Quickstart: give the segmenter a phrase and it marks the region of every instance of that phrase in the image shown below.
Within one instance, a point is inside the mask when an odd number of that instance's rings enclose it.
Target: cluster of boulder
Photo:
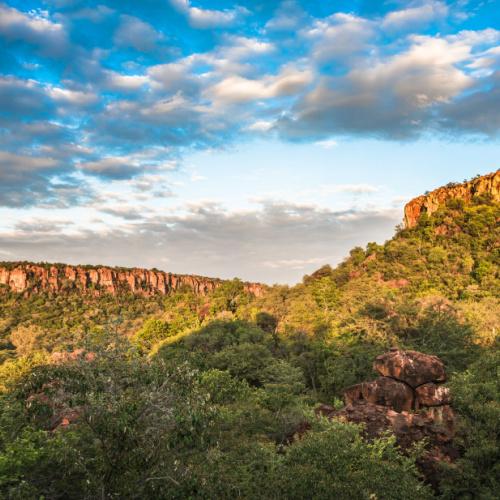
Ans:
[[[438,462],[452,462],[457,456],[453,443],[456,424],[456,418],[450,405],[451,401],[449,389],[442,385],[446,380],[444,365],[438,357],[417,352],[394,349],[376,358],[373,367],[380,375],[378,379],[353,386],[345,390],[344,397],[345,407],[339,411],[324,404],[317,409],[317,413],[325,416],[364,425],[367,438],[374,438],[387,431],[393,432],[400,447],[404,450],[409,449],[417,442],[426,439],[427,445],[426,452],[420,461],[421,468],[428,480],[434,483]]]

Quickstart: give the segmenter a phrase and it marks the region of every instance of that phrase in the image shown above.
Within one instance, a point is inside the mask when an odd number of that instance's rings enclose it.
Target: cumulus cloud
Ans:
[[[163,36],[159,33],[149,24],[136,17],[128,15],[120,15],[120,24],[114,34],[114,43],[120,47],[131,47],[143,52],[152,50],[158,41],[162,40]]]
[[[67,182],[62,182],[54,185],[51,181],[54,177],[66,175],[72,170],[55,158],[11,153],[4,151],[0,151],[0,205],[14,207],[30,206],[50,203],[65,206],[75,202],[86,194],[83,183],[78,187]]]
[[[451,108],[455,98],[475,85],[474,79],[460,65],[474,59],[473,47],[491,37],[491,33],[476,34],[472,37],[466,34],[447,38],[424,36],[413,36],[411,46],[404,52],[373,61],[369,60],[340,77],[326,77],[297,104],[293,114],[282,119],[280,126],[283,131],[293,137],[323,135],[328,133],[365,134],[382,137],[403,138],[419,135],[421,131],[436,125],[434,118],[437,111],[445,106]]]
[[[142,166],[138,164],[133,163],[129,157],[105,157],[94,161],[82,162],[77,164],[77,168],[81,170],[84,173],[112,180],[117,180],[128,179],[138,175],[142,172]]]
[[[122,74],[116,71],[110,70],[104,70],[104,86],[111,89],[118,91],[132,92],[140,89],[149,82],[148,77],[143,75],[132,75]]]
[[[411,28],[415,28],[433,21],[445,18],[448,15],[449,9],[445,2],[431,0],[420,5],[410,7],[406,9],[389,12],[384,18],[382,22],[382,28],[390,30],[398,30]]]
[[[312,53],[314,58],[320,61],[325,61],[345,58],[350,57],[357,53],[362,52],[371,48],[370,42],[373,42],[376,35],[375,26],[375,22],[351,14],[337,13],[325,19],[315,21],[311,27],[303,31],[303,36],[313,41]]]
[[[170,3],[179,11],[186,15],[189,21],[193,27],[202,28],[226,27],[233,24],[241,17],[245,15],[249,12],[246,8],[238,6],[232,9],[222,10],[216,10],[204,9],[192,6],[190,0],[170,0]]]
[[[276,10],[273,17],[265,24],[265,29],[272,32],[275,31],[290,31],[295,30],[301,26],[306,21],[308,17],[307,13],[303,10],[296,0],[284,0]]]
[[[83,105],[83,106],[94,103],[98,100],[98,96],[93,92],[89,92],[77,90],[73,90],[54,86],[50,86],[46,89],[48,94],[54,101],[68,104]]]
[[[265,76],[259,79],[250,79],[239,76],[231,76],[224,79],[207,90],[206,95],[216,101],[226,103],[241,103],[245,102],[279,97],[292,95],[301,92],[313,79],[313,73],[307,69],[302,70],[291,67],[286,67],[279,74]]]
[[[0,116],[7,116],[11,121],[18,122],[43,116],[47,117],[53,108],[53,104],[51,100],[48,96],[43,85],[36,81],[31,79],[26,80],[12,76],[0,76]]]
[[[61,55],[67,48],[68,42],[65,30],[62,24],[52,21],[40,11],[33,11],[27,14],[9,6],[0,4],[0,35],[10,40],[17,41],[24,41],[37,47],[43,54],[55,57]]]
[[[465,131],[472,133],[479,131],[486,133],[492,137],[498,137],[500,129],[500,115],[498,112],[500,105],[500,71],[496,71],[484,82],[484,86],[479,86],[472,92],[455,100],[453,103],[449,103],[443,106],[439,119],[439,124],[445,132],[452,133],[459,133]]]

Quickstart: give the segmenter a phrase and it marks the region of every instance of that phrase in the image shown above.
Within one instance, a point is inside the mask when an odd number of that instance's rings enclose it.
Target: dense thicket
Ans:
[[[500,207],[483,197],[466,206],[454,200],[410,231],[399,228],[395,237],[382,246],[371,242],[366,249],[356,248],[335,270],[326,265],[294,287],[274,286],[260,299],[245,294],[241,281],[228,281],[206,298],[185,290],[168,297],[105,296],[95,297],[73,294],[20,296],[0,290],[0,391],[0,496],[8,498],[423,498],[437,495],[446,498],[495,498],[499,488],[498,425],[500,419],[498,330],[500,319],[499,291]],[[401,455],[391,436],[365,443],[357,426],[315,418],[311,410],[320,402],[338,405],[345,387],[370,378],[373,358],[394,345],[439,355],[445,362],[462,425],[457,442],[462,455],[454,465],[443,467],[439,492],[424,485],[414,462],[419,452]]]

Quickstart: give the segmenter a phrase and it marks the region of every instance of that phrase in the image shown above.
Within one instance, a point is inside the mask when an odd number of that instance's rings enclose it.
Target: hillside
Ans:
[[[236,280],[226,281],[174,275],[152,271],[25,263],[0,264],[1,413],[0,418],[0,492],[7,498],[396,498],[494,498],[498,489],[498,428],[500,406],[498,333],[500,326],[500,205],[497,172],[459,185],[450,185],[411,201],[406,207],[406,222],[386,244],[369,243],[366,248],[355,248],[336,269],[326,265],[295,286],[261,287]],[[418,359],[423,373],[401,374],[401,367]],[[371,440],[351,422],[367,424]],[[396,437],[388,437],[380,431],[389,429]]]

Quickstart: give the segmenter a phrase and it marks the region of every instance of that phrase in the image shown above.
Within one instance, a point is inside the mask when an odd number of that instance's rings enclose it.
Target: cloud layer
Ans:
[[[157,163],[182,156],[186,150],[218,148],[244,136],[274,135],[284,140],[309,141],[332,145],[332,137],[375,137],[393,140],[415,139],[430,133],[453,137],[498,137],[498,69],[500,32],[489,26],[489,19],[478,14],[480,6],[467,2],[447,4],[438,0],[425,0],[408,3],[406,7],[374,12],[324,12],[296,1],[262,3],[196,2],[187,0],[149,1],[142,7],[135,2],[85,2],[41,3],[39,9],[23,10],[16,2],[0,4],[0,33],[3,56],[0,79],[0,146],[3,152],[1,205],[14,206],[45,203],[55,195],[51,185],[55,177],[93,176],[108,180],[128,179],[155,169]],[[161,145],[162,153],[149,161],[129,160]],[[23,158],[23,168],[16,174],[5,172],[15,169],[19,158]],[[473,11],[475,29],[468,28]]]

